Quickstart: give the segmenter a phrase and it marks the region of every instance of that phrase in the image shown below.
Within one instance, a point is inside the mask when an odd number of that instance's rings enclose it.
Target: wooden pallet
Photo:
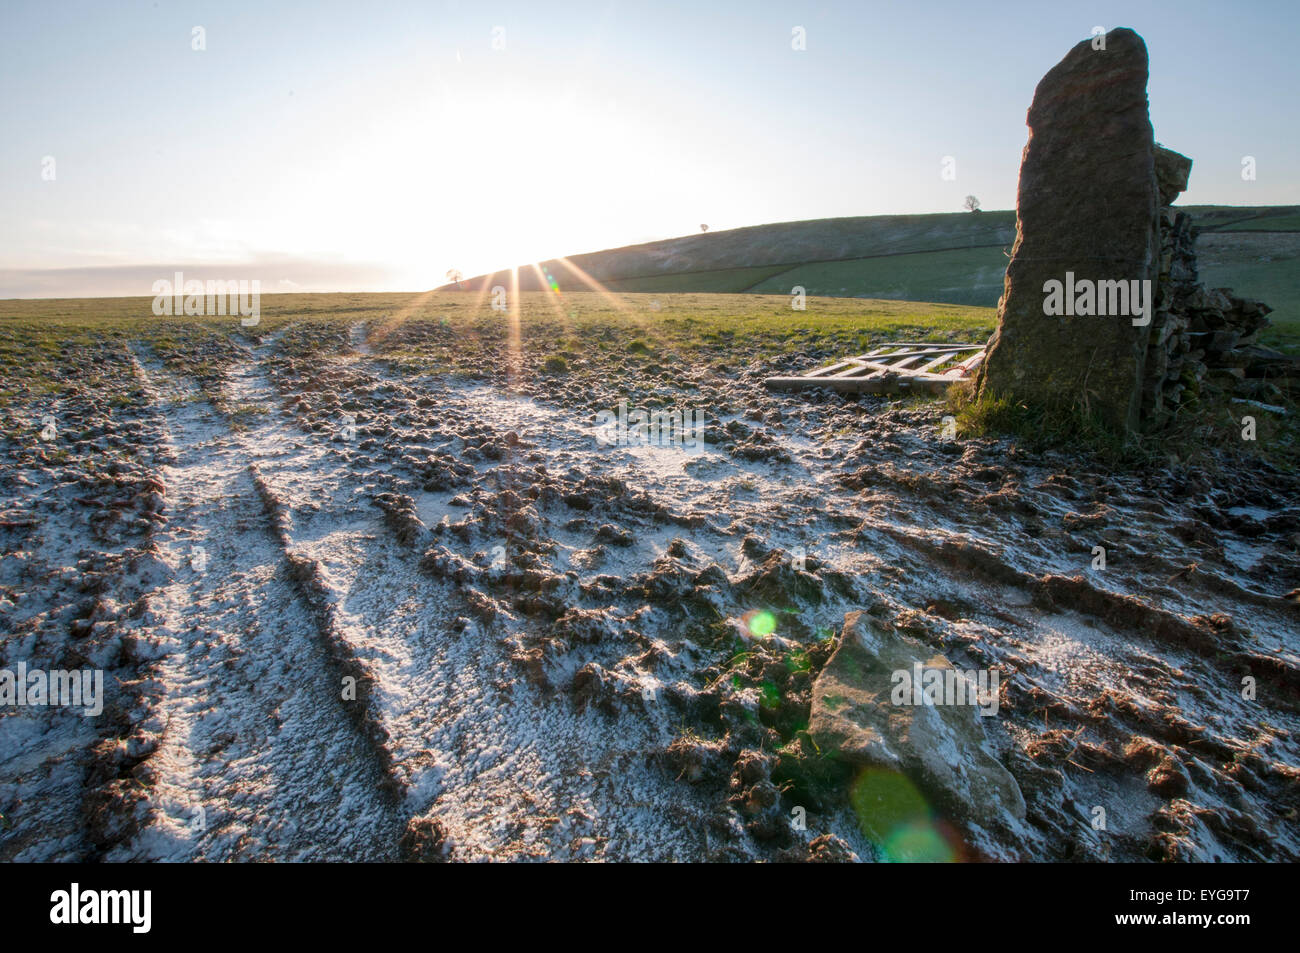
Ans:
[[[865,354],[845,359],[799,376],[769,378],[764,383],[772,390],[795,390],[818,387],[853,393],[940,393],[955,382],[969,377],[984,361],[986,345],[892,342],[877,347]]]

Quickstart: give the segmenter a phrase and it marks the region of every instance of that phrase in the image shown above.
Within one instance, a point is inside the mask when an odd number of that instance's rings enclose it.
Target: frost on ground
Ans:
[[[7,859],[809,860],[956,859],[1297,860],[1297,587],[1300,583],[1300,480],[1256,460],[1218,473],[1180,465],[1143,475],[1092,472],[1075,457],[1029,454],[1004,441],[944,439],[941,405],[769,395],[759,385],[774,365],[739,370],[627,354],[614,369],[592,358],[549,373],[534,356],[486,346],[455,373],[411,360],[449,333],[435,320],[376,327],[303,320],[269,334],[121,341],[66,363],[68,384],[52,402],[59,432],[47,441],[30,423],[51,400],[36,395],[5,431],[0,530],[0,667],[104,668],[109,702],[99,719],[55,707],[0,708],[0,857]],[[819,744],[809,730],[818,684],[853,611],[911,653],[1001,675],[997,716],[980,719],[985,751],[1016,781],[1024,811],[958,810],[941,789],[914,777],[906,814],[931,835],[912,842],[887,829],[876,771]],[[597,413],[631,407],[704,412],[704,447],[602,446]]]

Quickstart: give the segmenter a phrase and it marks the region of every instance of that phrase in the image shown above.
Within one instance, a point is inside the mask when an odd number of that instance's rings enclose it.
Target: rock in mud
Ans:
[[[903,774],[943,813],[954,819],[990,826],[1009,817],[1024,818],[1026,806],[1017,782],[989,750],[978,708],[971,705],[895,705],[892,698],[895,671],[911,673],[916,662],[928,668],[951,666],[918,641],[886,628],[864,612],[848,613],[837,649],[813,684],[810,734],[819,747],[856,767],[883,768]]]

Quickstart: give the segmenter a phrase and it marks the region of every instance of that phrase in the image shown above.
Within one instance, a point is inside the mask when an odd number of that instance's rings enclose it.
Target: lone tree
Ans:
[[[706,233],[710,226],[706,224],[702,224],[698,227],[700,227],[702,233]]]
[[[453,268],[446,271],[446,276],[449,281],[456,283],[458,288],[463,277],[463,273],[459,269]]]
[[[974,195],[969,195],[965,197],[963,205],[965,209],[971,212],[977,212],[981,211],[980,202]]]

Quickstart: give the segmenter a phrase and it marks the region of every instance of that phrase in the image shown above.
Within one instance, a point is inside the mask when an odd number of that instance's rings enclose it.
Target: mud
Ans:
[[[383,330],[304,321],[270,336],[196,336],[67,356],[68,392],[59,398],[60,439],[43,442],[29,426],[5,433],[0,526],[0,665],[95,663],[112,673],[111,711],[96,720],[53,709],[0,711],[0,855],[8,859],[628,859],[830,861],[889,859],[854,805],[859,771],[807,735],[814,683],[837,645],[846,613],[859,609],[964,668],[1000,669],[999,715],[984,722],[991,749],[1023,791],[1027,816],[981,827],[928,810],[955,858],[977,860],[1297,860],[1300,479],[1247,455],[1137,473],[1108,471],[1086,456],[1030,453],[1006,441],[944,439],[943,403],[770,395],[760,382],[818,359],[814,354],[743,366],[719,346],[714,361],[595,346],[543,371],[543,358],[490,341],[459,357],[454,373],[410,361],[450,333],[436,321],[410,321]],[[600,446],[597,414],[629,407],[703,411],[705,446]],[[209,555],[204,572],[191,566],[194,545]]]

